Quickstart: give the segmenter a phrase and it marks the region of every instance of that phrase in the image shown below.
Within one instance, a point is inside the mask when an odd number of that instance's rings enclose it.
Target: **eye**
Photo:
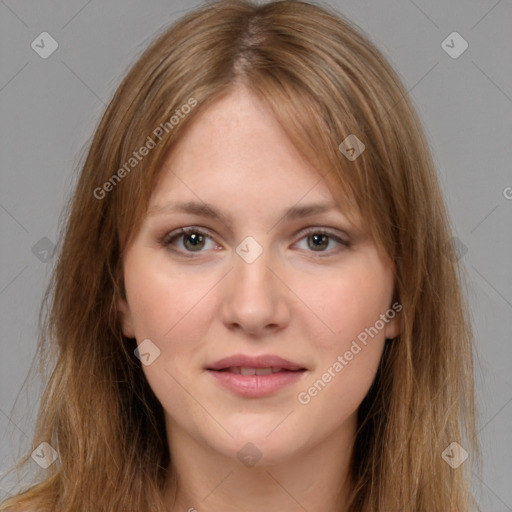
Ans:
[[[160,245],[184,256],[189,257],[194,257],[194,253],[200,253],[206,250],[216,250],[218,246],[211,236],[207,232],[195,227],[184,227],[167,234],[158,240]],[[328,256],[342,248],[339,246],[349,247],[350,243],[345,240],[338,235],[322,228],[312,228],[303,233],[303,237],[296,244],[301,249],[311,252],[319,253],[318,256]]]
[[[181,228],[165,235],[159,242],[162,246],[167,247],[175,252],[178,252],[188,256],[193,256],[185,253],[196,253],[203,252],[203,249],[215,249],[217,246],[211,237],[205,232],[197,228],[191,227],[184,228]]]
[[[305,241],[307,246],[302,246],[301,248],[309,251],[321,253],[327,252],[331,253],[337,247],[339,251],[341,245],[349,248],[350,244],[339,236],[331,232],[321,228],[315,228],[308,230],[298,243]]]

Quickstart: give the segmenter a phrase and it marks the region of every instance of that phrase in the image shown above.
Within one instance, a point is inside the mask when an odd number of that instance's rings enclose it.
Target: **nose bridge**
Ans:
[[[276,328],[285,324],[288,316],[282,287],[268,267],[272,268],[277,264],[271,250],[262,246],[252,237],[247,237],[236,247],[236,252],[233,256],[233,269],[230,275],[223,299],[223,319],[226,324],[235,325],[249,332],[254,333],[271,326]]]
[[[270,299],[274,288],[270,282],[272,275],[268,267],[272,265],[272,256],[271,251],[268,247],[264,248],[254,237],[247,237],[237,246],[234,258],[234,269],[233,273],[234,289],[239,296],[249,298],[260,298]]]

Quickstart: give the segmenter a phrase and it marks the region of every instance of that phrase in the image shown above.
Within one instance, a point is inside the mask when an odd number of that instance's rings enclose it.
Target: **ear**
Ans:
[[[394,306],[388,310],[387,315],[389,320],[386,325],[384,331],[386,339],[391,339],[395,338],[400,334],[401,330],[401,322],[402,316],[400,312],[402,308],[402,306],[396,302],[392,305]],[[394,316],[391,314],[394,313]]]
[[[123,335],[129,338],[135,338],[135,333],[133,327],[132,316],[127,300],[123,298],[120,298],[117,303],[122,332],[123,332]]]

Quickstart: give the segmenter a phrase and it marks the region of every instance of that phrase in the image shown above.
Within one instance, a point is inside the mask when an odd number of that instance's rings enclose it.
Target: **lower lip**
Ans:
[[[246,375],[236,374],[225,371],[221,371],[207,370],[219,383],[234,393],[244,397],[253,398],[269,396],[286,386],[298,381],[307,371],[286,371],[265,375]]]

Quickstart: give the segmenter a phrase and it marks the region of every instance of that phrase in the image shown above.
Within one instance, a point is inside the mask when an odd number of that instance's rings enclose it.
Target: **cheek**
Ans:
[[[325,281],[326,285],[322,287],[311,287],[309,281],[298,291],[297,295],[302,298],[309,311],[308,315],[309,321],[313,320],[317,337],[317,346],[326,350],[341,350],[360,335],[364,339],[364,333],[378,321],[381,315],[386,313],[390,306],[393,292],[393,277],[390,271],[379,265],[377,261],[353,265],[347,272],[338,272]]]
[[[207,316],[205,310],[208,306],[207,296],[215,281],[210,275],[177,272],[167,263],[152,262],[151,265],[140,265],[138,261],[134,261],[125,268],[126,286],[135,333],[137,339],[150,338],[158,344],[169,344],[165,340],[172,338],[183,338],[177,334],[186,324],[188,329],[192,328],[201,329],[201,319],[205,320]],[[194,323],[190,320],[194,316]]]
[[[317,354],[317,363],[314,373],[301,391],[302,395],[298,397],[299,403],[322,415],[328,415],[331,419],[328,423],[340,421],[355,411],[367,393],[375,376],[383,351],[385,340],[384,324],[380,316],[386,313],[391,304],[393,289],[393,274],[388,268],[380,264],[380,260],[373,258],[369,261],[362,260],[351,266],[350,271],[339,273],[330,280],[323,293],[309,294],[308,305],[321,321],[315,323],[314,342]]]
[[[199,272],[193,269],[186,272],[174,270],[165,259],[154,258],[150,265],[144,264],[144,259],[140,257],[127,261],[126,272],[126,286],[135,334],[138,344],[148,338],[159,350],[158,357],[149,365],[143,365],[143,371],[151,387],[166,410],[180,411],[188,410],[187,393],[184,387],[189,388],[190,373],[200,369],[203,363],[204,353],[201,348],[209,337],[208,329],[217,313],[214,291],[222,276],[217,273]]]
[[[304,384],[296,398],[300,408],[304,406],[309,418],[323,418],[323,429],[327,431],[342,423],[354,414],[368,392],[375,377],[382,354],[385,342],[384,330],[374,328],[379,316],[387,310],[381,310],[382,301],[371,300],[367,297],[354,295],[352,300],[348,301],[341,308],[329,310],[325,307],[324,314],[331,313],[327,320],[336,333],[325,334],[326,330],[315,338],[316,356],[316,363],[313,374]]]
[[[194,273],[185,274],[170,270],[169,264],[142,265],[142,259],[137,262],[135,258],[126,265],[125,273],[126,277],[125,281],[135,334],[138,344],[148,338],[159,349],[159,354],[151,364],[141,366],[150,386],[166,410],[180,411],[187,410],[190,406],[188,395],[184,387],[191,367],[197,359],[198,348],[207,335],[206,331],[213,312],[212,298],[209,292],[218,279],[204,273],[200,276]]]

